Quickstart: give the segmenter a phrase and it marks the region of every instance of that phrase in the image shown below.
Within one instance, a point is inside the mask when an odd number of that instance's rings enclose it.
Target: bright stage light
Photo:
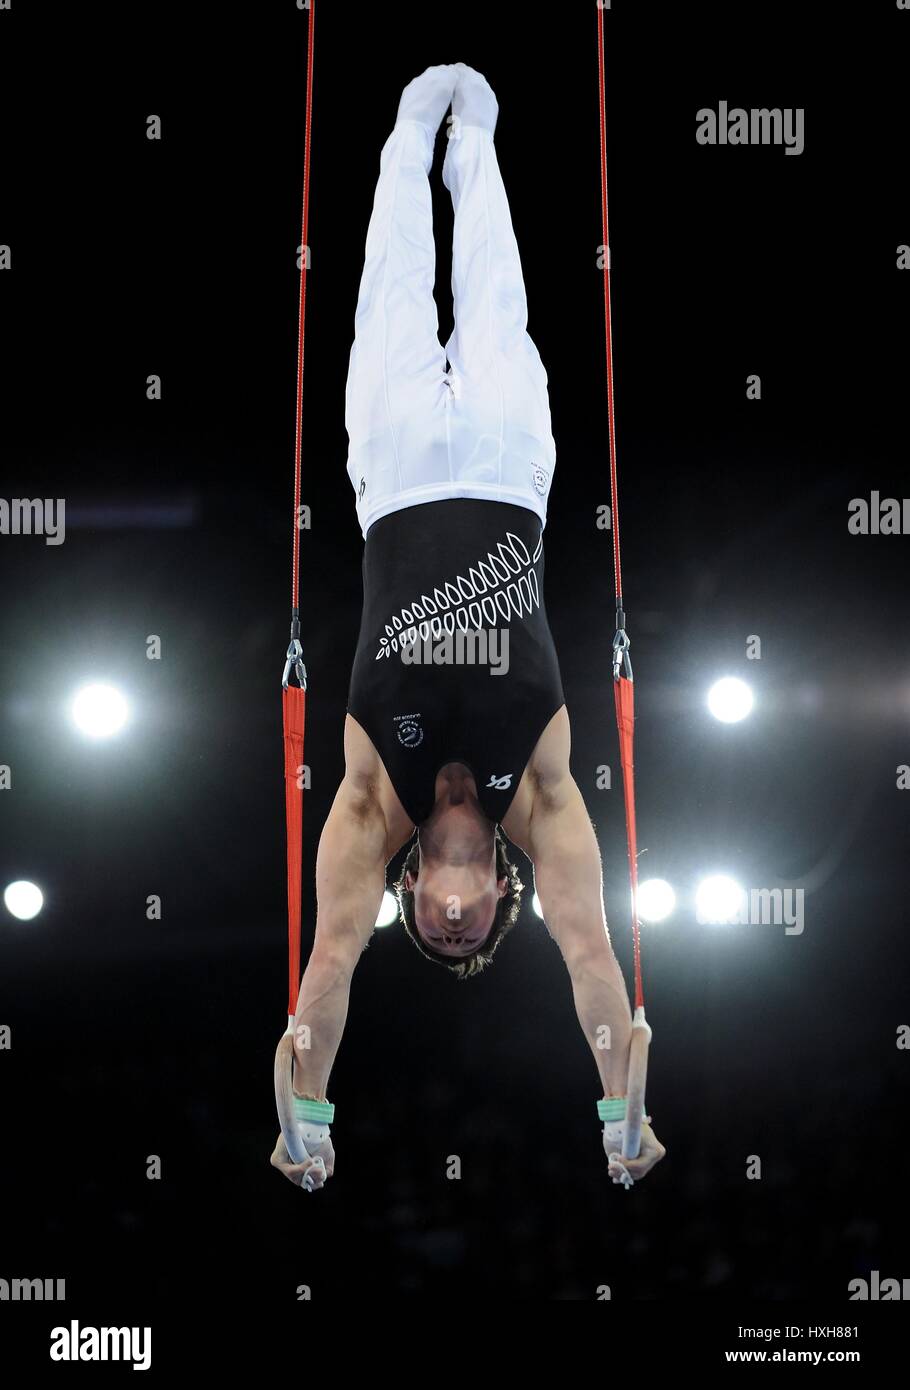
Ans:
[[[708,705],[711,713],[721,722],[739,722],[751,712],[753,705],[753,696],[750,687],[742,680],[732,677],[725,677],[714,683],[708,692]]]
[[[122,693],[114,687],[103,684],[93,684],[84,687],[77,692],[72,705],[72,717],[79,730],[90,738],[99,739],[110,737],[118,733],[126,722],[128,715],[128,706]]]
[[[42,892],[34,883],[22,880],[10,883],[4,891],[4,903],[10,914],[20,920],[27,921],[33,919],[41,911],[44,900]]]
[[[699,923],[718,924],[728,924],[746,919],[746,895],[744,889],[732,879],[723,875],[714,875],[703,880],[698,887],[696,895],[696,916]]]
[[[543,919],[543,912],[538,894],[535,890],[532,899],[532,906],[533,910],[539,918]]]
[[[643,921],[653,923],[664,920],[673,911],[676,901],[674,890],[669,883],[661,879],[644,880],[639,886],[638,899],[639,915]]]
[[[399,913],[399,907],[396,895],[386,889],[384,894],[375,925],[378,928],[389,926],[397,920]]]

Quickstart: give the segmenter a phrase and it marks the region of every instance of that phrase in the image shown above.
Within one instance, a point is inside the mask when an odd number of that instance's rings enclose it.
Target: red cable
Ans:
[[[604,298],[612,537],[617,610],[622,609],[622,586],[618,502],[617,462],[613,376],[610,259],[608,208],[604,20],[603,8],[598,4],[598,62],[602,191],[602,220],[604,255]],[[623,780],[632,903],[633,956],[636,1009],[644,1006],[641,960],[640,924],[638,910],[637,838],[635,806],[633,749],[634,706],[632,682],[621,677],[615,684],[618,728],[623,767]]]
[[[308,45],[305,132],[301,251],[302,260],[300,280],[295,433],[295,469],[292,558],[292,610],[299,611],[299,554],[300,544],[299,511],[301,500],[302,451],[302,409],[308,237],[309,195],[313,76],[315,1],[310,0],[308,32]]]
[[[282,694],[284,743],[284,763],[287,839],[288,943],[289,986],[288,993],[288,1014],[290,1018],[296,1013],[300,976],[301,932],[303,793],[298,784],[298,769],[303,765],[306,697],[304,683],[295,688],[288,679]],[[299,635],[299,577],[300,531],[298,522],[301,496],[302,461],[302,408],[307,265],[310,163],[313,78],[315,0],[309,0],[309,11],[301,250],[298,334],[292,562],[292,640]],[[289,661],[293,648],[288,648]]]
[[[610,462],[611,510],[616,600],[621,600],[622,590],[619,525],[613,380],[612,329],[610,283],[610,258],[608,212],[604,35],[604,11],[598,5],[598,29],[601,167],[602,175],[602,224],[605,261],[604,290],[609,448]]]

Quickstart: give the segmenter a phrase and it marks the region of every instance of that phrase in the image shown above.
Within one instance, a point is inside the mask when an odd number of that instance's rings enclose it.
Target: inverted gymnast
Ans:
[[[430,67],[404,89],[393,131],[384,146],[366,246],[346,392],[348,467],[363,535],[363,611],[344,728],[345,773],[319,841],[316,869],[317,921],[296,1011],[293,1073],[296,1119],[307,1161],[294,1163],[280,1135],[270,1162],[306,1192],[322,1188],[335,1169],[328,1084],[347,1014],[352,973],[376,925],[389,861],[414,837],[396,887],[404,929],[423,956],[467,980],[487,966],[518,918],[522,885],[507,852],[507,839],[531,860],[543,917],[568,969],[579,1023],[592,1051],[604,1093],[597,1105],[611,1180],[626,1187],[647,1174],[666,1152],[646,1122],[638,1158],[621,1159],[631,1028],[630,1002],[606,927],[599,848],[581,795],[569,771],[570,725],[544,602],[543,531],[555,464],[546,373],[527,328],[527,306],[519,254],[493,141],[499,106],[484,76],[463,64]],[[443,350],[434,299],[435,257],[429,177],[436,133],[451,104],[452,116],[442,176],[454,205],[453,272],[454,332]]]

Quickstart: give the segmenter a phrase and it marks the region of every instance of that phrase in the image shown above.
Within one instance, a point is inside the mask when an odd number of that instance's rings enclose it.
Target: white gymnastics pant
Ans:
[[[429,179],[434,144],[426,127],[415,121],[399,121],[384,146],[366,246],[346,392],[346,425],[349,438],[348,473],[355,491],[358,518],[364,537],[372,523],[393,511],[446,498],[492,499],[528,507],[544,521],[555,464],[546,372],[527,330],[527,304],[518,248],[491,132],[476,126],[461,126],[449,141],[442,175],[454,205],[453,272],[454,332],[443,350],[434,298],[435,252]]]

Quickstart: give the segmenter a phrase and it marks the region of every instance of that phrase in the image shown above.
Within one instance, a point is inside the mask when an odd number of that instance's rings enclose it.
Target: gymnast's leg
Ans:
[[[443,180],[451,194],[455,213],[452,274],[455,326],[445,351],[452,368],[456,397],[455,416],[462,406],[463,434],[452,454],[474,479],[497,483],[510,493],[529,493],[527,504],[545,519],[546,501],[555,464],[555,444],[552,435],[546,373],[535,344],[527,332],[527,300],[519,252],[494,142],[498,103],[484,76],[460,62],[453,100],[452,128],[443,169]]]
[[[364,535],[371,521],[395,507],[395,497],[427,482],[447,480],[448,466],[443,417],[436,407],[445,390],[445,355],[438,338],[438,316],[434,299],[435,257],[429,175],[436,133],[451,102],[457,72],[452,64],[430,67],[403,90],[394,128],[382,151],[355,319],[355,339],[351,352],[346,394],[346,425],[350,443],[347,468],[356,496],[357,512]]]

